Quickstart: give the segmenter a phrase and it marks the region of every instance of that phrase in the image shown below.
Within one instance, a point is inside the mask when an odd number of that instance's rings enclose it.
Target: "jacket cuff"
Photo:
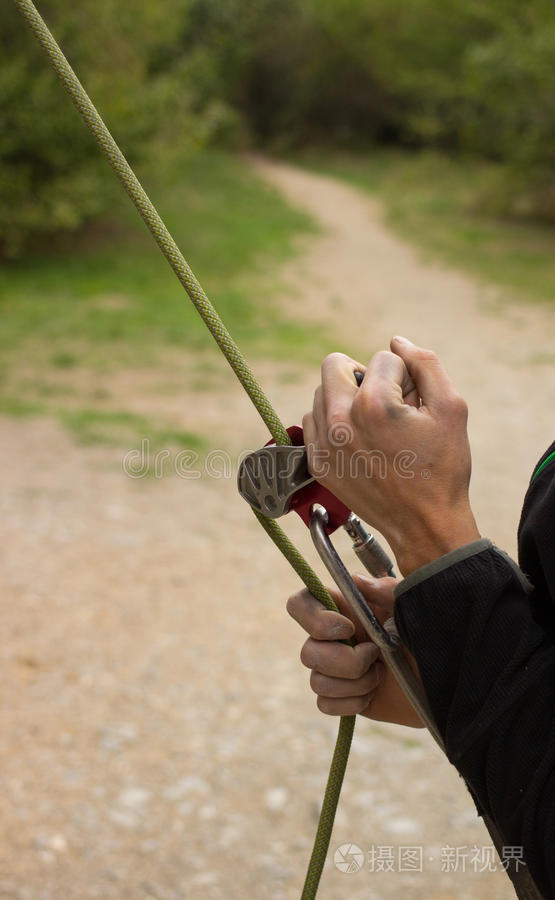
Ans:
[[[455,549],[433,561],[412,572],[404,579],[397,583],[394,589],[394,595],[395,599],[418,584],[424,581],[455,564],[493,547],[492,542],[486,538],[482,538]]]

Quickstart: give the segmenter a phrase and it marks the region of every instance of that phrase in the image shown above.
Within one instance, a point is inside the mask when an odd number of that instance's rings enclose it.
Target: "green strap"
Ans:
[[[531,484],[536,478],[544,469],[551,461],[555,460],[555,451],[553,451],[537,468],[533,475],[532,474]]]
[[[53,68],[83,119],[157,243],[269,430],[277,444],[291,444],[287,432],[240,351],[233,340],[122,153],[48,28],[31,0],[13,0],[48,56]],[[328,849],[336,810],[348,758],[355,721],[355,716],[341,718],[341,720],[313,850],[301,899],[310,900],[315,897]],[[276,522],[256,514],[263,527],[314,596],[329,609],[337,609],[329,593],[313,571],[289,540]]]

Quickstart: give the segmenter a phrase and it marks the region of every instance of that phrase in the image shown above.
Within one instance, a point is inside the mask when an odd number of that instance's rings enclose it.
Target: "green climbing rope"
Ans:
[[[341,718],[316,834],[302,894],[300,900],[312,900],[316,895],[323,867],[327,854],[336,811],[349,754],[356,720],[356,716],[346,716]],[[256,517],[269,536],[313,595],[328,609],[337,609],[326,588],[275,520],[270,519],[255,511]]]
[[[277,444],[291,444],[287,432],[236,344],[230,335],[152,203],[84,89],[53,36],[31,0],[14,0],[49,59],[53,68],[83,119],[191,300],[265,423]],[[312,900],[316,895],[329,844],[336,810],[349,754],[355,719],[353,715],[341,719],[313,849],[302,894],[302,900]],[[276,522],[256,514],[261,524],[313,595],[329,609],[337,609],[328,591]]]

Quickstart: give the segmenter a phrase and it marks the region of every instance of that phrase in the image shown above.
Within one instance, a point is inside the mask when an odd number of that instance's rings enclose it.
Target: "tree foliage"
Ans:
[[[162,166],[176,149],[181,154],[207,142],[225,123],[225,110],[220,111],[216,97],[202,107],[183,60],[179,55],[165,57],[165,51],[175,40],[176,22],[186,27],[188,5],[180,0],[159,0],[138,4],[105,0],[82,0],[76,5],[60,0],[45,0],[40,5],[42,13],[127,156],[136,165],[155,158]],[[36,233],[75,229],[88,219],[106,210],[113,196],[113,181],[95,145],[16,8],[8,2],[3,10],[0,38],[3,65],[0,71],[0,245],[5,255],[16,255]]]
[[[507,179],[497,200],[500,209],[555,219],[555,5],[552,0],[452,0],[444,4],[432,0],[266,0],[191,0],[188,25],[182,42],[185,51],[210,60],[213,90],[240,113],[256,140],[287,147],[323,141],[352,147],[371,140],[414,146],[430,146],[452,152],[470,153],[507,163]]]
[[[508,164],[501,208],[555,219],[555,10],[554,0],[450,0],[449,4],[430,0],[223,0],[146,0],[139,5],[125,0],[81,0],[78,4],[42,0],[43,11],[125,151],[135,163],[156,159],[163,165],[173,150],[186,151],[240,132],[254,142],[287,148],[318,142],[354,146],[376,141],[476,154]],[[0,76],[0,243],[6,252],[16,252],[30,233],[76,227],[108,205],[110,189],[96,150],[14,7],[5,5],[0,34],[3,64]]]

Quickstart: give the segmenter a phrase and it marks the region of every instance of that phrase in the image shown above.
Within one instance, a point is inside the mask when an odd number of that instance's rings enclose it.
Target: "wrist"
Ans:
[[[480,535],[472,512],[469,506],[456,512],[452,511],[440,517],[428,517],[424,520],[401,529],[394,534],[386,537],[396,558],[398,567],[403,577],[454,550],[480,539]]]

